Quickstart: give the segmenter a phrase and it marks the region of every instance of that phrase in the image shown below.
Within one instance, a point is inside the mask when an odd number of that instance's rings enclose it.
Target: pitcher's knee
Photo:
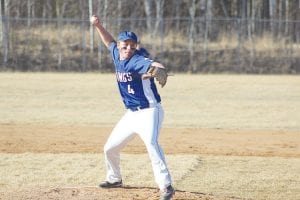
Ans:
[[[113,148],[110,146],[106,144],[103,149],[103,151],[105,155],[110,154],[110,151],[111,153]]]
[[[113,146],[109,145],[106,144],[104,147],[103,151],[106,156],[112,155],[118,153],[120,150],[121,149],[117,146]]]

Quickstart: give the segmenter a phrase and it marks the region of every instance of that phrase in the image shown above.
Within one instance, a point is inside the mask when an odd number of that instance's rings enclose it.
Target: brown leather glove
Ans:
[[[165,68],[156,67],[154,66],[150,66],[150,67],[146,74],[143,75],[143,78],[144,80],[150,78],[154,78],[158,81],[162,88],[163,87],[164,87],[167,81],[168,74],[167,73]]]

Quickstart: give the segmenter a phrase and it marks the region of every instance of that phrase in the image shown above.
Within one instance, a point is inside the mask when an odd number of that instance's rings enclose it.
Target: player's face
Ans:
[[[128,58],[132,57],[137,47],[137,45],[134,41],[130,40],[125,40],[127,41],[119,41],[118,43],[118,47],[120,54],[120,56],[121,60],[130,59]]]

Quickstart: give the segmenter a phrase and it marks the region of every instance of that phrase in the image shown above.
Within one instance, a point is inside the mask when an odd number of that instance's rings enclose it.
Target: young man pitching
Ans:
[[[122,177],[120,171],[120,151],[137,133],[143,141],[147,149],[151,162],[155,179],[161,191],[161,200],[167,200],[171,199],[175,192],[172,186],[171,176],[167,167],[163,151],[158,143],[158,139],[160,130],[164,115],[163,109],[161,105],[161,99],[154,81],[154,77],[159,83],[163,87],[166,83],[168,76],[164,67],[161,63],[152,60],[144,56],[137,48],[138,39],[134,32],[125,31],[120,33],[116,42],[108,31],[101,25],[99,17],[95,15],[91,17],[91,22],[96,29],[102,41],[109,50],[111,54],[115,67],[116,78],[121,96],[127,110],[125,114],[116,125],[112,131],[104,147],[104,151],[107,170],[106,180],[98,186],[103,188],[122,187]]]

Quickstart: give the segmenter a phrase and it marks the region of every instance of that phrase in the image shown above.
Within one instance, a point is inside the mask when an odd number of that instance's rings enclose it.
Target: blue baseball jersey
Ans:
[[[154,104],[161,102],[161,99],[156,86],[153,78],[145,80],[142,80],[142,75],[147,72],[153,60],[143,56],[138,50],[135,53],[130,59],[124,60],[120,60],[119,53],[116,42],[112,42],[109,47],[110,52],[115,66],[115,72],[119,90],[124,104],[126,108],[131,109],[142,108],[146,108]]]
[[[144,48],[140,48],[138,51],[139,54],[149,58],[150,57],[150,53]]]

